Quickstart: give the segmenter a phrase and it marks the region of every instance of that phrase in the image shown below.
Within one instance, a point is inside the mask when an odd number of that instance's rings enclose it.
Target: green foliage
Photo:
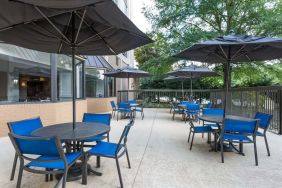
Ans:
[[[161,75],[171,70],[171,65],[178,61],[170,56],[190,46],[194,43],[219,36],[228,34],[233,32],[237,34],[243,34],[273,36],[282,36],[282,0],[155,0],[155,7],[147,7],[143,10],[145,15],[153,25],[153,31],[149,34],[156,42],[136,50],[135,55],[141,69],[148,71],[155,76],[153,78],[142,80],[142,88],[170,88],[181,87],[181,84],[175,84],[167,83],[163,81]],[[282,64],[279,62],[272,65],[268,65],[259,63],[234,65],[232,75],[232,87],[266,85],[273,85],[282,83]],[[222,76],[217,77],[205,78],[200,80],[194,81],[195,88],[219,88],[223,86],[222,69],[220,65],[214,69]]]

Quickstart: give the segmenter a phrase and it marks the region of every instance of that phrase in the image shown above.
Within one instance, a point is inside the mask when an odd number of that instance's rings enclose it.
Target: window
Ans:
[[[121,61],[118,57],[117,55],[116,57],[116,66],[120,66]]]
[[[57,92],[58,98],[58,100],[63,100],[72,98],[72,62],[71,57],[69,57],[65,55],[58,55],[57,66],[57,84],[58,90],[57,88],[58,94]]]
[[[58,100],[64,101],[62,100],[68,100],[72,98],[72,61],[71,57],[64,55],[58,55],[57,66],[57,84],[58,90],[57,88],[58,94],[57,92]],[[84,91],[83,65],[81,61],[77,60],[76,61],[76,84],[77,88],[76,95],[77,98],[84,98],[84,94],[83,89]]]
[[[15,102],[23,102],[46,101],[50,101],[51,95],[51,82],[50,59],[50,54],[27,49],[11,45],[5,44],[0,44],[0,103]]]
[[[86,88],[86,97],[106,97],[105,86],[106,85],[105,76],[103,75],[105,72],[105,70],[101,70],[94,68],[86,68],[85,70]]]

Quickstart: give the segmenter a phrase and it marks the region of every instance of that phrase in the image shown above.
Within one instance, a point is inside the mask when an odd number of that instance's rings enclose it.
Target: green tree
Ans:
[[[153,30],[150,34],[156,43],[144,47],[137,50],[135,54],[140,65],[140,68],[144,69],[158,76],[170,70],[172,64],[177,61],[170,56],[190,46],[194,43],[219,36],[232,33],[241,34],[272,36],[282,36],[282,0],[155,0],[155,6],[144,8],[144,13],[153,26]],[[266,85],[281,83],[281,62],[274,65],[250,64],[235,65],[233,68],[232,79],[232,86],[239,86]],[[199,82],[199,86],[205,86],[205,82],[207,87],[216,87],[221,86],[221,82],[222,77],[216,78],[206,78]],[[220,68],[218,68],[218,73],[222,73]],[[248,74],[251,70],[253,74]]]

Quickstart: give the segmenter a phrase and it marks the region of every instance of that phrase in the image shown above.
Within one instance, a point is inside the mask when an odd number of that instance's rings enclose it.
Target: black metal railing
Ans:
[[[282,135],[282,86],[268,86],[266,87],[235,88],[230,89],[228,105],[228,114],[244,116],[249,117],[253,117],[256,111],[272,114],[273,118],[269,130]],[[126,90],[118,91],[118,100],[119,102],[127,100],[127,94],[130,99],[140,100],[144,101],[144,106],[147,107],[158,108],[162,108],[169,107],[169,102],[173,100],[182,99],[184,96],[184,100],[189,100],[190,90],[184,90],[184,92],[181,90],[155,89],[148,89],[144,90]],[[222,104],[224,93],[223,89],[198,89],[193,91],[193,100],[199,100],[203,106],[208,102],[206,101],[212,101],[214,107],[222,108],[223,104]]]

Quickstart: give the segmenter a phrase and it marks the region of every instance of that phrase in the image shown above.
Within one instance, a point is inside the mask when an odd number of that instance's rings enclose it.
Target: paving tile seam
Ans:
[[[150,132],[147,140],[145,148],[143,153],[139,164],[134,178],[133,182],[131,187],[133,188],[136,181],[136,179],[140,170],[140,168],[142,164],[144,158],[147,151],[148,146],[151,139],[152,134],[154,126],[158,111],[157,107],[155,111],[155,112],[151,126]]]

